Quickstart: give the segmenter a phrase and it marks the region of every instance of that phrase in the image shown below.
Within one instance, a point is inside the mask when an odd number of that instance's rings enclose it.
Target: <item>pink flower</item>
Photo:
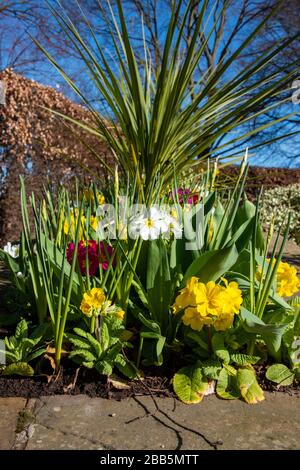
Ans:
[[[86,271],[87,259],[88,261],[89,275],[94,276],[99,267],[99,264],[101,264],[103,270],[107,270],[109,265],[109,260],[113,255],[113,251],[112,247],[107,244],[106,248],[103,242],[98,243],[92,239],[87,242],[81,241],[78,243],[77,256],[80,271],[82,275],[86,275]],[[73,242],[68,244],[66,255],[68,261],[71,265],[73,259],[73,255],[75,250],[75,246]],[[113,267],[116,264],[115,259],[113,261]]]
[[[102,241],[100,241],[99,246],[99,259],[103,270],[107,270],[110,262],[111,257],[114,256],[114,252],[112,247],[106,243],[106,247]],[[114,257],[112,264],[113,267],[117,266],[116,265],[116,258]]]
[[[185,197],[190,194],[191,194],[191,190],[188,188],[185,189],[181,187],[179,187],[177,191],[178,196],[178,200],[180,204],[184,204],[187,199],[187,201],[188,204],[197,204],[199,198],[197,194],[194,194],[187,198]],[[170,192],[169,195],[169,196],[173,201],[177,199],[176,198],[174,194]]]

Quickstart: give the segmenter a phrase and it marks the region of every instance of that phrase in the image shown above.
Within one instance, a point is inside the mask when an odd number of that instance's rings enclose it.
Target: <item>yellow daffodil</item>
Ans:
[[[93,229],[94,230],[96,231],[98,227],[98,221],[97,217],[93,216],[91,216],[90,219],[90,225]]]
[[[95,196],[94,192],[92,188],[88,188],[90,189],[85,189],[83,192],[86,200],[89,201],[93,201],[95,200]],[[105,199],[104,195],[98,192],[96,194],[98,204],[103,204],[105,203]]]
[[[71,211],[70,210],[70,215],[65,219],[63,228],[66,235],[70,235],[74,238],[75,237],[76,227],[78,219],[78,211],[79,210],[75,209]],[[86,230],[86,218],[83,214],[81,217],[81,225],[80,229],[79,236],[80,239],[84,238]],[[90,226],[96,231],[98,227],[98,220],[96,216],[91,216],[90,219]]]

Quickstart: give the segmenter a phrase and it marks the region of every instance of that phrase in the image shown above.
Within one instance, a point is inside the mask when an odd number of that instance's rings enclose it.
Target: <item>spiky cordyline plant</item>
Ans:
[[[218,1],[212,10],[208,0],[203,0],[190,43],[186,45],[184,35],[192,0],[185,7],[182,0],[174,1],[166,35],[161,65],[158,75],[154,73],[144,37],[144,59],[142,68],[136,56],[133,43],[130,39],[122,6],[120,0],[116,0],[117,18],[108,2],[113,26],[110,34],[118,62],[117,66],[103,53],[103,45],[82,11],[91,38],[90,45],[85,41],[72,21],[57,0],[57,8],[49,6],[58,24],[85,65],[90,78],[99,93],[99,97],[105,100],[111,112],[110,120],[105,119],[91,104],[89,96],[85,96],[56,59],[37,43],[52,63],[91,112],[94,122],[92,126],[74,120],[67,116],[63,117],[108,143],[117,162],[132,181],[136,180],[146,201],[150,202],[153,194],[153,182],[160,178],[160,185],[168,181],[177,173],[194,163],[196,159],[225,154],[237,155],[239,144],[249,137],[287,118],[287,114],[275,120],[269,120],[252,131],[242,131],[248,122],[283,104],[289,98],[282,98],[283,92],[287,90],[296,71],[284,74],[278,68],[276,73],[267,71],[270,63],[292,41],[284,39],[269,48],[252,62],[246,65],[238,75],[231,72],[232,63],[238,59],[264,26],[272,13],[258,23],[256,27],[241,43],[233,53],[227,55],[214,70],[208,70],[191,89],[197,65],[203,56],[205,48],[213,34],[216,23],[226,5],[226,0],[218,12]],[[179,15],[183,19],[178,27]],[[101,163],[101,156],[95,155]],[[97,59],[96,54],[101,58],[101,62]]]

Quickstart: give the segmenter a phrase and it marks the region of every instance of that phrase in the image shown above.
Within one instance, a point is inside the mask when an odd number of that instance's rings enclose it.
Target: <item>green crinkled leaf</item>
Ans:
[[[287,386],[292,384],[294,380],[295,376],[293,372],[286,366],[283,364],[274,364],[268,368],[266,372],[266,378],[271,381],[276,383],[282,386]]]
[[[87,338],[87,332],[84,330],[80,328],[76,327],[75,326],[74,331],[77,335],[84,337],[82,338]]]
[[[216,390],[217,395],[221,398],[226,399],[235,399],[240,397],[240,393],[237,387],[236,378],[237,372],[234,368],[230,366],[225,366],[221,371],[218,378]]]
[[[96,364],[94,366],[97,371],[102,375],[110,376],[112,374],[113,370],[113,365],[109,362],[105,360],[103,360],[96,362]]]
[[[82,349],[89,349],[90,347],[90,345],[88,341],[81,338],[75,335],[69,334],[66,335],[67,340],[71,342],[75,347]]]
[[[17,341],[27,338],[28,334],[28,327],[27,323],[25,319],[23,319],[17,324],[15,332],[15,337]]]
[[[87,339],[89,342],[91,348],[92,346],[93,351],[94,352],[96,357],[100,357],[101,353],[102,355],[102,350],[101,345],[99,342],[91,333],[87,332]]]
[[[242,396],[246,402],[250,404],[254,404],[264,400],[265,399],[263,391],[259,385],[256,378],[255,371],[249,368],[242,369],[238,369],[237,374],[237,385],[240,390]]]
[[[119,370],[121,373],[127,377],[132,380],[138,377],[138,372],[134,365],[129,361],[125,359],[125,358],[122,354],[118,354],[115,359],[115,365]]]
[[[47,350],[43,347],[40,348],[34,351],[30,354],[28,356],[28,360],[29,362],[45,353],[46,351]]]
[[[3,375],[13,375],[28,376],[32,376],[34,375],[34,371],[32,367],[27,363],[23,362],[16,362],[18,363],[13,363],[5,367],[3,371]]]
[[[182,368],[174,375],[173,382],[173,387],[175,392],[182,402],[189,404],[201,402],[208,387],[208,383],[202,374],[201,368],[196,365],[192,366],[187,366]]]
[[[212,337],[212,347],[215,354],[220,360],[226,364],[230,363],[230,355],[224,344],[224,339],[222,334],[220,333],[215,333]]]
[[[94,368],[94,361],[90,362],[79,362],[81,365],[87,368],[92,369]],[[76,359],[75,357],[74,359]]]
[[[107,349],[109,345],[109,332],[107,324],[104,322],[102,323],[101,332],[101,346],[103,351],[107,350]]]
[[[69,358],[72,358],[76,356],[82,358],[83,361],[89,362],[94,361],[97,359],[92,352],[86,349],[81,349],[77,348],[75,349],[69,353]]]
[[[258,356],[249,355],[245,354],[235,353],[237,354],[231,354],[231,361],[239,366],[243,366],[251,364],[256,364],[261,358]]]
[[[206,361],[201,362],[201,365],[204,376],[208,378],[208,379],[217,380],[219,376],[220,372],[222,368],[220,361],[211,359],[209,359]]]

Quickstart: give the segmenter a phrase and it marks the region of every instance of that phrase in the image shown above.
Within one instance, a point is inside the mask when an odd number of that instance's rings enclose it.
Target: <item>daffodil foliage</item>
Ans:
[[[257,403],[265,398],[256,376],[256,367],[265,367],[267,379],[281,386],[288,385],[299,379],[300,311],[298,294],[300,281],[295,268],[282,259],[289,228],[289,217],[276,235],[272,226],[262,229],[260,221],[260,195],[255,204],[247,199],[245,185],[248,167],[244,159],[234,186],[230,189],[218,187],[217,176],[222,169],[208,163],[207,169],[189,177],[175,178],[170,186],[161,187],[153,206],[140,205],[139,188],[128,180],[121,180],[117,172],[114,186],[100,190],[95,183],[87,188],[77,183],[74,193],[60,187],[56,195],[47,188],[38,202],[32,194],[28,201],[23,180],[21,186],[23,229],[19,243],[8,243],[0,253],[1,258],[9,268],[14,289],[8,298],[10,305],[15,304],[15,311],[0,317],[0,324],[16,326],[16,335],[5,338],[7,364],[2,373],[33,374],[42,368],[40,358],[47,356],[57,374],[65,358],[84,368],[95,369],[99,374],[110,375],[114,369],[134,380],[150,366],[160,366],[173,381],[174,392],[186,403],[199,403],[207,393],[214,392],[223,399],[241,398],[249,403]],[[31,225],[28,209],[29,204],[33,215]]]

